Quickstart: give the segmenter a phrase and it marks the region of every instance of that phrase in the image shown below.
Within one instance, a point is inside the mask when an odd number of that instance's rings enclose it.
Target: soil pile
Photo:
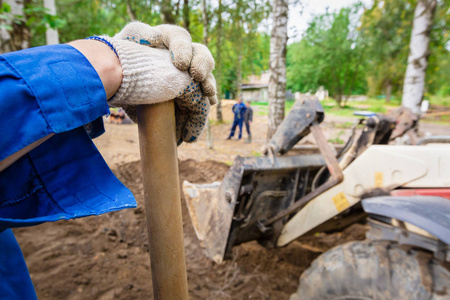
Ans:
[[[43,224],[35,227],[16,229],[15,233],[24,253],[39,299],[97,299],[101,300],[116,299],[152,299],[152,286],[143,200],[143,193],[140,161],[119,164],[114,170],[116,176],[137,196],[138,208],[77,220]],[[364,237],[364,227],[357,224],[343,232],[330,235],[323,234],[303,238],[281,249],[266,249],[254,242],[235,247],[233,259],[218,266],[204,256],[190,221],[184,199],[182,199],[184,232],[190,299],[287,299],[297,288],[299,276],[322,251],[351,239]],[[226,164],[213,161],[198,162],[193,160],[179,161],[181,185],[184,179],[196,183],[203,183],[221,180],[229,168]]]

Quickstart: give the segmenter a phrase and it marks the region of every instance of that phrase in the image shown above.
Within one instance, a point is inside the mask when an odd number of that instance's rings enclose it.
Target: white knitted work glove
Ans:
[[[215,80],[212,75],[212,71],[214,68],[214,60],[210,52],[206,46],[200,44],[192,43],[190,34],[184,29],[178,26],[172,25],[161,25],[153,27],[141,22],[135,21],[125,26],[114,38],[131,41],[143,45],[158,48],[164,48],[169,50],[173,64],[179,69],[183,71],[188,70],[194,81],[201,83],[201,88],[205,96],[208,96],[212,105],[218,103],[215,96],[216,92]]]
[[[205,125],[210,106],[210,100],[204,94],[200,88],[200,84],[194,81],[187,71],[181,71],[173,65],[170,52],[164,49],[157,49],[124,40],[102,36],[101,38],[109,42],[117,52],[122,68],[123,77],[121,85],[115,95],[107,101],[110,105],[123,107],[132,120],[136,122],[135,105],[158,103],[174,99],[176,104],[177,141],[180,145],[182,141],[189,142],[197,141]]]

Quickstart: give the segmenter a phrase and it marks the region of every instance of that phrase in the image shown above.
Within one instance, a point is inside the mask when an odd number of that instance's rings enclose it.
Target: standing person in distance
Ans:
[[[248,141],[247,139],[246,143],[251,143],[252,140],[250,128],[251,123],[253,120],[253,111],[251,107],[251,101],[246,101],[246,110],[244,116],[244,121],[246,129],[248,136]]]
[[[239,126],[239,141],[242,137],[242,130],[245,112],[246,111],[246,107],[244,103],[242,103],[242,101],[241,97],[238,97],[237,102],[232,108],[232,110],[234,114],[234,118],[232,126],[231,131],[227,139],[228,140],[234,137],[235,131],[237,126]]]

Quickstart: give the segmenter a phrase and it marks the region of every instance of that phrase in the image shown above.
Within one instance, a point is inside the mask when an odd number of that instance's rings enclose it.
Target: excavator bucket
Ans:
[[[207,256],[219,263],[230,257],[232,247],[247,241],[256,240],[268,247],[275,247],[276,241],[287,218],[283,218],[269,226],[264,226],[266,222],[309,192],[312,180],[319,169],[325,165],[325,161],[321,155],[311,155],[278,157],[273,155],[285,153],[290,149],[302,138],[309,133],[311,125],[320,123],[323,119],[323,109],[319,101],[313,97],[295,102],[290,113],[284,120],[266,147],[266,152],[272,154],[268,157],[244,158],[238,156],[221,183],[216,182],[211,184],[201,185],[186,182],[182,184],[190,216],[198,238],[202,241]]]
[[[199,240],[203,241],[208,231],[209,226],[208,223],[213,213],[222,210],[227,211],[227,207],[219,208],[217,193],[220,186],[220,182],[215,182],[211,184],[193,184],[187,181],[184,181],[183,186],[183,190],[185,194],[186,201],[192,224]]]
[[[187,182],[183,182],[183,190],[189,212],[195,231],[205,250],[205,254],[217,263],[221,263],[225,259],[231,258],[231,247],[254,239],[268,247],[274,247],[286,218],[280,220],[274,223],[269,227],[264,226],[264,222],[290,206],[294,202],[310,191],[311,181],[315,174],[325,163],[321,155],[305,155],[303,156],[269,157],[243,158],[237,157],[233,165],[228,172],[221,183],[204,184],[200,185]]]
[[[205,248],[206,255],[217,263],[222,263],[233,213],[231,203],[225,200],[220,183],[216,182],[212,184],[193,184],[186,181],[183,184],[183,189],[190,217],[197,236]]]

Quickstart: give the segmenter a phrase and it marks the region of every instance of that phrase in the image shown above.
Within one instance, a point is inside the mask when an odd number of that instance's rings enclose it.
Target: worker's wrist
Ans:
[[[106,39],[99,36],[92,36],[85,39],[86,40],[95,40],[101,42],[105,44],[114,52],[117,57],[119,57],[117,52],[113,45],[108,41]]]
[[[97,40],[76,40],[68,44],[80,51],[88,60],[96,71],[100,78],[104,87],[107,99],[110,99],[118,90],[121,84],[123,75],[122,72],[122,67],[118,58],[109,46],[101,41]]]

